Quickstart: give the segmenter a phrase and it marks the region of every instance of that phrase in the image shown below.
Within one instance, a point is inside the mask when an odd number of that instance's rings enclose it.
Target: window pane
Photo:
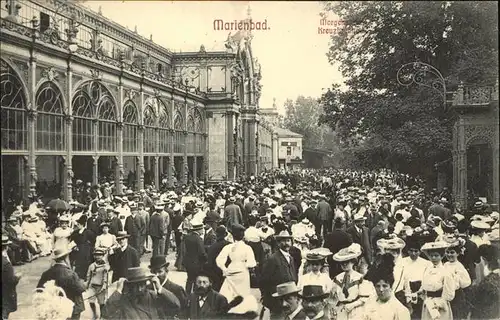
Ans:
[[[90,151],[94,150],[94,142],[93,125],[92,120],[88,119],[78,118],[74,118],[72,129],[73,139],[73,150],[78,151]]]

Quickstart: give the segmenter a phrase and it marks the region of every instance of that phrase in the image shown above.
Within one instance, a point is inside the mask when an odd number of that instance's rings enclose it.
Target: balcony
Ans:
[[[498,94],[499,86],[498,88],[498,81],[495,85],[487,86],[465,86],[462,84],[460,84],[456,92],[454,93],[452,103],[453,108],[458,109],[467,109],[472,108],[477,110],[481,110],[488,109],[492,102],[498,101]]]

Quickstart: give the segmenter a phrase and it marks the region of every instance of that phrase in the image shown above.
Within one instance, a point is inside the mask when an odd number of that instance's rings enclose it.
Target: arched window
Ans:
[[[159,113],[159,118],[158,116],[159,124],[159,153],[170,153],[170,139],[169,128],[171,127],[170,122],[170,116],[169,111],[167,105],[162,100],[158,99]]]
[[[151,102],[147,101],[146,106],[144,112],[144,153],[155,153],[156,151],[157,140],[156,135],[156,114]]]
[[[116,123],[117,119],[116,114],[116,106],[110,93],[106,87],[101,83],[97,81],[90,81],[83,84],[76,92],[73,98],[72,104],[74,120],[73,125],[73,150],[78,151],[95,151],[96,147],[98,151],[109,151],[113,152],[117,150]],[[98,145],[96,146],[94,142],[95,134],[97,138]],[[97,130],[94,129],[94,121],[97,121]]]
[[[12,68],[3,60],[1,60],[0,73],[0,85],[1,129],[2,149],[11,150],[27,150],[27,131],[26,98],[22,83],[20,79]]]
[[[123,132],[123,152],[138,152],[138,128],[139,120],[137,108],[133,102],[129,100],[125,104],[123,115],[123,121],[124,125]]]
[[[203,136],[204,130],[203,122],[202,117],[200,110],[198,108],[194,109],[194,130],[196,133],[196,152],[199,153],[204,153],[205,149],[205,141]]]
[[[184,120],[182,114],[182,105],[178,104],[175,108],[174,123],[175,136],[174,153],[184,153],[185,142],[184,129],[185,131]]]
[[[36,94],[36,106],[38,111],[36,127],[36,146],[38,150],[65,150],[65,146],[64,119],[63,115],[64,111],[63,107],[62,94],[58,87],[52,82],[44,82]]]

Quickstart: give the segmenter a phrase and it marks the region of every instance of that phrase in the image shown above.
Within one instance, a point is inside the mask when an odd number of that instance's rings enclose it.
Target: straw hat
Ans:
[[[489,230],[491,228],[489,224],[485,222],[479,220],[475,220],[471,222],[471,228],[482,230]]]
[[[392,238],[390,239],[381,239],[377,241],[377,246],[382,249],[387,250],[399,250],[405,247],[406,244],[402,239],[398,238]]]
[[[436,242],[428,242],[423,245],[421,249],[421,251],[428,255],[429,251],[442,250],[444,250],[450,246],[446,241],[438,241]]]
[[[312,252],[308,253],[307,252],[306,259],[308,261],[321,261],[325,259],[325,257],[316,252],[310,253]]]
[[[69,255],[72,251],[69,247],[65,246],[61,247],[59,247],[54,249],[54,254],[53,259],[58,259],[63,257]]]
[[[193,231],[204,229],[204,224],[200,222],[201,223],[195,222],[191,225],[191,226],[190,230]]]
[[[4,235],[2,235],[2,246],[6,246],[12,244],[12,242],[10,241],[8,236]]]
[[[361,249],[360,245],[356,243],[352,243],[349,247],[341,249],[341,250],[334,255],[333,256],[333,260],[340,262],[348,261],[351,260],[355,259],[360,256],[362,252]]]
[[[281,297],[295,293],[298,293],[300,290],[295,283],[296,282],[290,281],[292,282],[287,282],[276,286],[276,292],[271,295],[274,297]]]
[[[362,221],[368,219],[362,214],[355,214],[353,218],[354,221]]]
[[[117,235],[116,236],[117,241],[119,239],[128,238],[131,236],[125,231],[118,231]]]
[[[70,217],[66,215],[63,215],[59,217],[59,221],[62,222],[69,222],[71,221]]]
[[[139,267],[135,267],[133,268],[128,268],[127,272],[127,276],[126,278],[129,283],[143,282],[151,279],[154,275],[151,274],[147,272],[145,268]]]
[[[93,253],[93,255],[105,255],[105,251],[102,249],[95,249]]]
[[[284,239],[291,239],[293,238],[287,230],[282,230],[279,234],[275,235],[275,237],[277,240]]]

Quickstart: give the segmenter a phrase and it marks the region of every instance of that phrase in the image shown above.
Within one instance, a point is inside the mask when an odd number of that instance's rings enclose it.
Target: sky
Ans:
[[[342,78],[337,66],[330,65],[326,56],[329,45],[329,34],[318,34],[322,5],[318,2],[293,2],[201,1],[106,1],[85,1],[84,5],[95,11],[101,11],[104,16],[132,30],[136,27],[139,34],[149,39],[151,33],[154,42],[176,52],[197,51],[203,43],[207,51],[224,51],[224,43],[230,31],[222,30],[214,30],[214,20],[221,19],[229,22],[246,18],[250,6],[252,21],[267,21],[268,30],[253,30],[252,54],[261,64],[262,81],[262,93],[260,101],[260,108],[271,108],[275,98],[279,113],[285,114],[283,104],[288,99],[295,100],[299,95],[317,97],[334,83],[342,83]]]

